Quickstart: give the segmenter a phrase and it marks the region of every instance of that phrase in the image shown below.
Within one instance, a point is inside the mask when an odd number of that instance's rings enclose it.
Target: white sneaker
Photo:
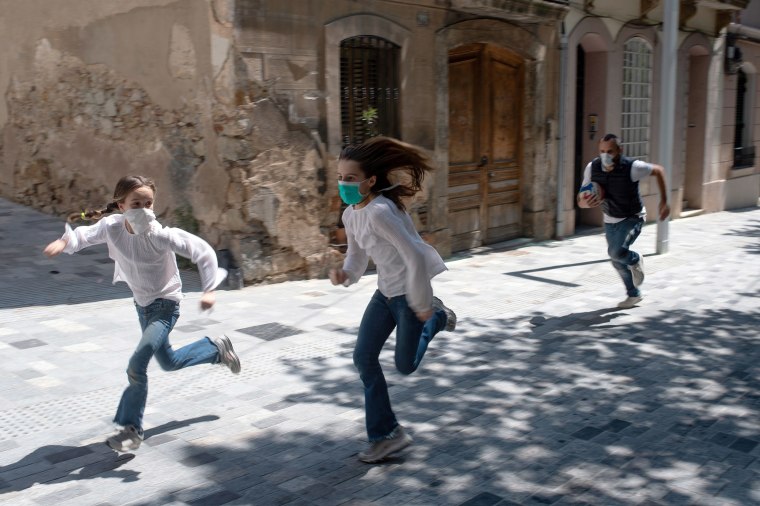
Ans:
[[[358,458],[365,463],[376,463],[381,461],[392,454],[397,452],[410,445],[413,441],[412,437],[407,434],[401,425],[398,425],[389,438],[384,439],[370,443],[370,446],[367,451],[359,453]]]
[[[642,296],[631,297],[629,296],[624,300],[618,303],[617,307],[623,309],[628,309],[632,308],[638,304],[642,300]]]
[[[633,279],[633,283],[635,287],[640,286],[643,282],[645,277],[644,270],[643,259],[643,255],[639,254],[639,261],[629,267],[631,271]]]
[[[122,452],[137,450],[140,446],[143,440],[143,433],[139,431],[132,425],[127,425],[115,435],[107,439],[106,444],[113,449],[117,451]]]
[[[444,305],[442,301],[438,297],[433,297],[432,306],[435,310],[439,309],[444,311],[447,315],[447,319],[446,324],[443,330],[451,332],[455,330],[456,326],[457,319],[456,315],[453,310]]]

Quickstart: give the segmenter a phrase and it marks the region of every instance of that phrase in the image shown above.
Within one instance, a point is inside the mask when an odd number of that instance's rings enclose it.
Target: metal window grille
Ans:
[[[751,100],[747,93],[750,89],[749,76],[740,68],[737,73],[736,107],[735,114],[734,153],[734,168],[739,168],[750,167],[754,165],[755,152],[750,137],[750,126],[748,123],[752,116],[751,111]]]
[[[342,41],[340,47],[340,72],[342,139],[343,146],[359,143],[375,135],[385,135],[399,138],[399,63],[400,47],[382,38],[374,36],[357,36]],[[373,108],[377,115],[371,120],[366,117]]]
[[[643,159],[648,157],[649,143],[653,56],[652,48],[647,41],[639,37],[633,37],[624,44],[623,59],[622,126],[621,130],[622,144],[626,155],[633,158]]]

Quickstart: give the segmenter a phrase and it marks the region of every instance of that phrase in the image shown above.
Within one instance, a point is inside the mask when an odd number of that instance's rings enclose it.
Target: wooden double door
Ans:
[[[521,234],[521,135],[524,73],[523,60],[506,49],[486,44],[471,44],[449,51],[449,142],[448,221],[452,236],[452,251],[458,251],[517,237]]]

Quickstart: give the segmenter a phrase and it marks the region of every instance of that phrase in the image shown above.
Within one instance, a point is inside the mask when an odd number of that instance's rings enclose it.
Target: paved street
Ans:
[[[460,315],[457,332],[438,334],[419,371],[406,377],[394,370],[391,338],[382,357],[397,417],[413,436],[416,444],[382,465],[363,465],[355,457],[365,444],[362,388],[351,359],[356,328],[377,280],[370,274],[348,290],[321,279],[219,292],[214,312],[200,313],[197,273],[185,273],[187,299],[171,340],[176,347],[205,335],[227,333],[234,341],[244,368],[238,377],[219,366],[200,366],[170,373],[151,364],[145,442],[137,452],[119,455],[102,443],[114,430],[110,421],[127,380],[124,368],[139,337],[139,324],[126,286],[111,284],[113,266],[104,247],[47,260],[40,250],[63,231],[62,221],[0,199],[0,503],[18,505],[285,505],[571,505],[751,505],[760,501],[760,207],[672,221],[669,255],[654,255],[656,226],[646,226],[635,247],[646,256],[645,299],[639,307],[619,311],[614,305],[626,295],[606,256],[604,237],[598,233],[497,251],[485,250],[448,260],[449,271],[433,281],[436,293]]]

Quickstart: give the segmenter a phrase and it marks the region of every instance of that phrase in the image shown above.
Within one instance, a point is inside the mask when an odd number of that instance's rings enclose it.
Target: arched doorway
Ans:
[[[685,145],[683,194],[681,215],[688,215],[702,208],[702,194],[704,178],[705,154],[705,140],[707,132],[707,107],[708,77],[711,57],[707,49],[701,46],[693,46],[689,51],[687,122]]]
[[[587,33],[580,40],[576,48],[576,77],[574,145],[574,176],[573,181],[574,193],[579,188],[586,164],[598,155],[598,145],[600,138],[608,131],[607,90],[607,81],[605,77],[609,63],[609,50],[605,39],[597,33]],[[589,209],[581,209],[576,205],[576,229],[585,226],[598,226],[601,222],[601,212],[599,208]]]
[[[524,77],[523,59],[511,51],[492,44],[475,43],[460,46],[449,51],[449,129],[448,222],[451,233],[451,251],[458,251],[518,237],[522,230],[521,185],[521,130]]]

